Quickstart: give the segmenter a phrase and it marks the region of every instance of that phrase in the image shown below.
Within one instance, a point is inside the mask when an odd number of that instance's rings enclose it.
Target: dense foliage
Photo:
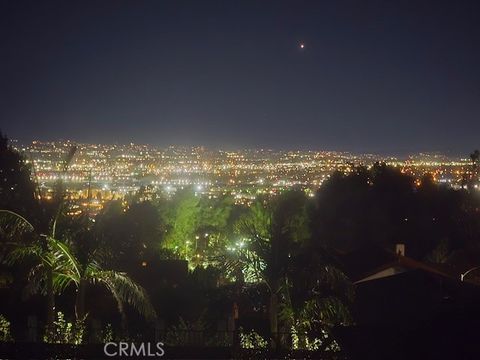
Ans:
[[[275,196],[258,197],[251,206],[237,205],[231,196],[201,196],[188,186],[171,196],[160,195],[148,200],[137,196],[121,201],[106,201],[99,214],[68,215],[69,201],[62,183],[58,185],[55,199],[48,200],[40,196],[24,159],[9,147],[3,136],[0,141],[1,205],[0,217],[3,267],[15,276],[9,301],[34,302],[29,312],[41,317],[50,329],[44,335],[52,341],[64,341],[65,337],[81,341],[85,328],[92,328],[96,321],[114,324],[114,333],[124,337],[138,329],[163,328],[173,344],[185,338],[187,333],[217,329],[241,329],[241,342],[247,347],[260,346],[339,350],[330,329],[354,323],[350,309],[354,300],[354,287],[344,271],[342,256],[373,245],[391,251],[395,243],[404,243],[412,258],[433,262],[478,264],[480,257],[479,239],[480,231],[478,196],[470,190],[457,191],[435,184],[431,178],[414,179],[395,168],[377,164],[370,168],[355,168],[348,174],[334,173],[312,199],[301,190],[291,190]],[[82,335],[72,333],[72,324],[81,324]],[[71,321],[63,316],[55,320],[54,313],[59,307]],[[74,155],[68,154],[65,161],[65,172]],[[144,319],[140,318],[124,305],[131,305]],[[11,316],[20,305],[10,306],[8,311]],[[64,337],[59,340],[58,329],[64,328]],[[43,297],[47,298],[46,313],[42,308]],[[220,343],[228,340],[211,337]]]

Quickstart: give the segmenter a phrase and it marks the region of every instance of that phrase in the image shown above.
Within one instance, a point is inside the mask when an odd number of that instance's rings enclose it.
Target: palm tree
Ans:
[[[53,238],[38,231],[29,221],[19,214],[8,210],[0,210],[0,230],[3,237],[10,241],[5,245],[13,248],[6,256],[5,262],[10,265],[23,262],[27,258],[35,260],[35,265],[29,270],[29,285],[27,289],[29,293],[35,293],[39,292],[47,296],[47,327],[51,326],[54,320],[55,298],[53,286],[53,268],[55,263],[51,246],[52,242],[48,240]],[[30,241],[23,241],[28,237]]]
[[[82,320],[86,318],[85,299],[88,286],[93,285],[100,285],[106,288],[112,295],[116,301],[118,309],[122,317],[122,326],[125,327],[126,318],[125,316],[124,305],[128,304],[132,306],[143,316],[147,319],[154,319],[156,316],[155,312],[144,289],[136,283],[125,273],[112,270],[107,270],[102,267],[97,259],[99,252],[94,252],[83,265],[65,242],[56,241],[56,247],[55,258],[57,262],[58,271],[54,271],[53,286],[56,291],[61,292],[66,288],[72,284],[77,288],[75,306],[75,312],[77,320]]]
[[[227,255],[224,263],[228,270],[235,274],[243,273],[246,282],[260,282],[266,285],[269,294],[268,309],[272,347],[276,348],[280,345],[279,326],[279,300],[286,285],[293,254],[301,241],[308,237],[304,196],[298,192],[287,192],[274,201],[258,201],[252,206],[248,215],[241,219],[238,226],[239,230],[245,237],[241,244],[232,255]]]
[[[54,294],[63,292],[69,285],[74,284],[77,289],[75,312],[77,320],[82,320],[86,319],[85,304],[87,285],[102,285],[108,289],[116,300],[119,311],[122,317],[122,325],[125,326],[126,319],[124,309],[124,303],[132,305],[139,313],[149,319],[155,318],[155,312],[144,289],[128,277],[126,273],[103,269],[95,258],[90,258],[86,264],[82,265],[73,253],[67,243],[46,235],[35,235],[43,240],[25,244],[14,243],[15,247],[7,256],[7,263],[12,264],[21,262],[28,258],[36,261],[29,273],[29,290],[33,293],[38,292],[47,294],[49,309],[53,314],[54,306]],[[11,235],[31,233],[35,234],[35,228],[25,219],[18,214],[4,210],[0,210],[0,218],[6,226],[2,227]]]
[[[34,219],[29,221],[21,215],[15,212],[7,210],[0,210],[0,229],[4,238],[10,240],[9,245],[14,245],[14,249],[12,253],[7,256],[7,263],[12,263],[20,261],[26,257],[33,258],[36,260],[36,265],[31,270],[29,275],[30,281],[30,292],[40,292],[46,295],[47,299],[47,319],[46,317],[47,328],[51,327],[54,321],[55,297],[53,286],[53,273],[54,260],[51,256],[52,252],[50,239],[55,239],[57,234],[57,225],[63,212],[65,203],[65,192],[60,179],[56,186],[55,198],[52,204],[47,204],[41,197],[35,172],[33,165],[33,173],[38,194],[32,194],[38,201],[39,209],[34,210],[41,210],[33,215]],[[77,146],[72,146],[61,163],[62,175],[66,173],[74,157],[77,150]],[[25,236],[29,236],[30,243],[25,243]],[[36,226],[31,224],[39,224]]]
[[[239,222],[239,231],[246,237],[235,247],[231,247],[222,260],[227,271],[237,278],[239,274],[246,282],[261,283],[265,284],[269,295],[268,310],[272,348],[278,348],[283,342],[279,332],[279,324],[287,325],[289,329],[296,324],[300,324],[299,330],[305,331],[340,323],[347,323],[349,318],[348,305],[353,295],[353,290],[350,282],[338,268],[334,266],[332,259],[309,250],[307,245],[311,235],[309,229],[309,217],[307,211],[307,200],[302,192],[292,191],[283,194],[272,201],[257,201],[251,208],[249,214]],[[302,288],[297,293],[294,288]]]
[[[332,345],[334,340],[330,335],[330,330],[334,326],[351,324],[350,306],[354,297],[354,288],[351,282],[339,268],[334,258],[323,248],[312,249],[308,244],[294,255],[288,278],[288,285],[285,290],[286,294],[285,299],[281,306],[279,319],[295,332],[297,337],[295,346],[308,346],[307,340],[319,339],[316,350],[325,349]]]

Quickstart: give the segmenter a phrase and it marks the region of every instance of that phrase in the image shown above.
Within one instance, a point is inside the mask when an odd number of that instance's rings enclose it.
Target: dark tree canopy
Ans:
[[[34,183],[31,179],[31,168],[25,161],[24,157],[11,147],[7,138],[0,132],[0,208],[12,210],[21,213],[26,216],[35,208],[35,187]]]
[[[334,248],[341,252],[350,252],[363,247],[374,245],[392,249],[395,243],[406,243],[408,255],[421,259],[428,255],[441,241],[447,241],[452,249],[463,246],[467,235],[461,222],[466,221],[474,208],[473,204],[478,202],[473,195],[469,196],[465,192],[457,191],[435,184],[428,176],[423,178],[420,183],[415,184],[413,178],[404,174],[398,169],[381,164],[375,164],[371,169],[357,168],[351,173],[347,175],[336,173],[319,189],[316,199],[316,207],[313,222],[316,241]]]

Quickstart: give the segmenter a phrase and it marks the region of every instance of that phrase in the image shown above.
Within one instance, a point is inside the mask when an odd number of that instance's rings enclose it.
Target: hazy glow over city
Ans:
[[[377,155],[327,151],[279,151],[264,149],[246,149],[234,151],[213,150],[202,147],[175,147],[161,148],[133,143],[125,145],[81,144],[68,141],[47,142],[35,141],[27,145],[17,145],[18,149],[25,154],[28,160],[34,162],[34,169],[42,190],[47,194],[52,191],[53,184],[60,178],[66,182],[71,197],[79,199],[91,196],[101,205],[101,199],[121,198],[128,194],[137,193],[140,188],[147,197],[160,193],[170,195],[180,188],[192,186],[196,193],[214,197],[220,194],[232,194],[238,203],[249,203],[259,194],[274,194],[292,187],[303,189],[312,197],[316,189],[335,171],[349,173],[355,165],[369,167],[378,161],[400,168],[403,172],[414,176],[418,181],[426,174],[432,175],[435,181],[454,187],[460,186],[462,176],[471,163],[468,159],[456,159],[437,154],[419,154],[404,158],[383,157]],[[72,146],[79,147],[68,172],[62,173],[62,159]]]

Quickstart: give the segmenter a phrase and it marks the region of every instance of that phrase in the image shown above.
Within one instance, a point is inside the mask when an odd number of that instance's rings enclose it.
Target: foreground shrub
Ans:
[[[77,320],[73,323],[66,321],[63,312],[57,312],[57,318],[54,322],[52,327],[47,328],[46,332],[44,336],[44,341],[48,343],[75,344],[81,344],[83,341],[85,330],[85,320]]]
[[[13,340],[12,335],[11,337],[10,322],[2,315],[0,315],[0,341],[4,342],[8,342]]]

